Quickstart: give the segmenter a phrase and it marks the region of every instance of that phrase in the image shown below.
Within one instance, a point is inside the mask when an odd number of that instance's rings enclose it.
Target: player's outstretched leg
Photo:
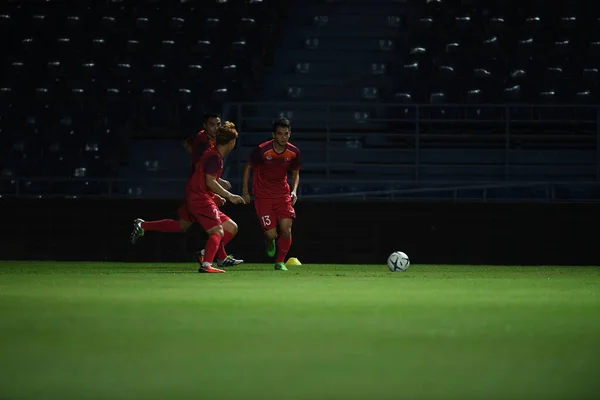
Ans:
[[[192,222],[181,219],[179,221],[170,219],[166,219],[154,221],[145,221],[139,217],[138,219],[134,220],[132,231],[130,235],[131,243],[135,244],[140,237],[144,236],[146,231],[156,231],[168,233],[174,233],[185,232],[192,226]]]
[[[275,264],[274,269],[286,271],[285,260],[291,246],[292,240],[291,229],[293,220],[290,218],[284,218],[279,221],[280,234],[277,243],[277,252],[275,260]]]
[[[229,219],[224,220],[222,223],[224,232],[223,238],[219,247],[216,254],[218,268],[235,266],[243,263],[243,260],[234,258],[231,254],[228,255],[225,250],[225,246],[237,235],[238,230],[238,226],[233,220]]]

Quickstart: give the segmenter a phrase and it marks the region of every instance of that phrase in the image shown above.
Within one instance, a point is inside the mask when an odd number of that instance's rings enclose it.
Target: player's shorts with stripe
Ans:
[[[268,198],[255,198],[254,203],[255,209],[261,225],[264,230],[269,230],[275,228],[278,220],[287,218],[296,219],[296,214],[292,204],[291,196],[272,199]]]
[[[178,215],[180,219],[190,222],[196,222],[202,226],[205,231],[207,231],[216,226],[221,225],[226,221],[231,219],[227,215],[220,211],[217,205],[212,200],[210,201],[203,200],[199,201],[192,199],[186,199],[180,206],[178,210]]]

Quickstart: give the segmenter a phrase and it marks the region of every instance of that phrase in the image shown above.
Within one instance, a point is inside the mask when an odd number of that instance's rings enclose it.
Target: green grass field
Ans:
[[[226,274],[197,274],[195,264],[48,263],[0,262],[0,400],[32,399],[280,399],[378,399],[598,399],[600,389],[600,267],[502,267],[414,265],[405,273],[390,273],[385,266],[309,265],[291,267],[289,272],[274,272],[271,265],[245,265]]]

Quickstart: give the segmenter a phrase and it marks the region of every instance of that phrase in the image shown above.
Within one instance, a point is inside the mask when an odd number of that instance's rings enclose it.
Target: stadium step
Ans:
[[[388,62],[395,59],[399,59],[398,54],[387,52],[383,52],[379,50],[375,50],[358,52],[350,50],[343,50],[339,49],[335,51],[324,49],[293,49],[288,52],[286,58],[289,60],[300,60],[308,62],[336,62],[340,65],[347,63],[360,63],[366,60],[377,63],[381,63]]]

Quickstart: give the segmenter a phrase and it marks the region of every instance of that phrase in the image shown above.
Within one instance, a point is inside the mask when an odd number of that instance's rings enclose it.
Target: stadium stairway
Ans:
[[[184,192],[185,180],[189,175],[190,167],[190,160],[182,146],[181,141],[162,139],[137,139],[131,151],[128,165],[122,167],[120,171],[121,184],[117,188],[118,194],[134,197],[176,198],[183,197]]]
[[[385,119],[387,110],[377,104],[391,96],[393,64],[398,61],[397,46],[404,46],[401,39],[405,16],[410,14],[411,7],[407,3],[394,0],[374,0],[372,8],[365,8],[364,1],[350,0],[292,0],[291,13],[286,23],[282,38],[275,48],[273,63],[265,74],[263,89],[256,97],[256,104],[230,108],[224,113],[240,123],[243,134],[239,141],[240,149],[232,154],[232,160],[238,160],[235,165],[242,165],[250,148],[260,141],[269,139],[270,123],[275,117],[282,116],[292,120],[294,134],[292,139],[306,154],[303,160],[306,173],[315,169],[321,171],[326,160],[322,157],[311,157],[323,149],[325,125],[342,145],[341,149],[356,148],[365,133],[382,132],[387,129],[387,123],[376,119]],[[329,109],[325,103],[339,103]],[[241,175],[241,171],[233,171],[237,175]]]
[[[120,169],[120,183],[115,190],[117,194],[133,197],[171,198],[183,198],[186,181],[190,174],[190,158],[183,148],[181,140],[163,139],[136,139],[135,146],[131,148],[129,163]],[[223,177],[228,179],[237,178],[229,172],[232,168],[226,158],[226,163],[223,173]]]
[[[318,130],[323,128],[321,123],[311,123],[323,119],[324,110],[322,106],[301,106],[297,103],[342,102],[370,103],[380,101],[385,94],[385,90],[393,86],[387,71],[389,62],[395,57],[398,32],[403,23],[403,3],[392,0],[375,0],[376,7],[364,8],[364,2],[349,0],[332,1],[314,0],[294,0],[291,14],[285,28],[284,34],[276,49],[274,63],[266,73],[263,91],[256,99],[261,102],[286,102],[286,107],[259,106],[253,110],[252,116],[245,127],[246,131],[259,131],[268,128],[268,121],[279,114],[297,121],[295,128],[305,130]],[[340,127],[353,128],[361,122],[361,113],[354,106],[335,110],[336,118],[340,120]]]

